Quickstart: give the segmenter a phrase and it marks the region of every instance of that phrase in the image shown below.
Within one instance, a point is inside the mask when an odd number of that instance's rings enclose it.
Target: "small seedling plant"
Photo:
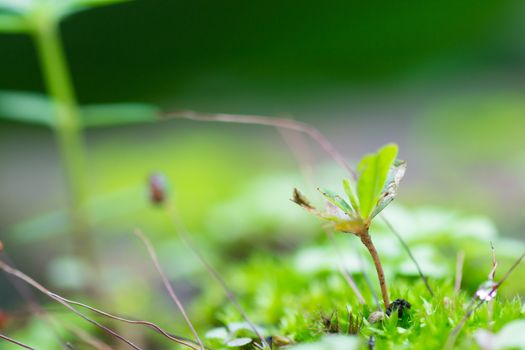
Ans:
[[[292,200],[309,212],[332,223],[336,231],[353,234],[360,239],[372,257],[378,277],[385,309],[389,309],[390,303],[387,285],[382,264],[369,232],[370,226],[373,220],[397,195],[399,184],[404,175],[406,168],[406,162],[397,159],[398,147],[394,144],[388,144],[380,149],[375,153],[364,156],[358,164],[355,189],[350,179],[343,179],[343,186],[347,199],[327,189],[318,189],[328,201],[325,210],[320,210],[313,206],[299,190],[295,189]]]

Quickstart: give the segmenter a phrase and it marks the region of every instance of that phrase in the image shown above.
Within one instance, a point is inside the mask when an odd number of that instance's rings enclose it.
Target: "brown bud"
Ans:
[[[161,173],[156,172],[150,175],[149,180],[150,200],[155,204],[161,204],[165,202],[167,194],[167,182],[165,176]]]
[[[0,243],[0,252],[3,251],[4,247],[3,243],[2,242],[1,240]]]

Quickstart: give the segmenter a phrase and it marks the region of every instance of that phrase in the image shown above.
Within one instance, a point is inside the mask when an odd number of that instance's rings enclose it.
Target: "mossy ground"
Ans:
[[[378,309],[367,283],[361,276],[355,276],[359,287],[368,304],[362,306],[339,272],[326,272],[307,275],[297,272],[286,258],[257,257],[229,272],[234,289],[242,291],[238,298],[253,321],[264,329],[266,336],[283,337],[295,343],[313,342],[330,333],[348,334],[350,313],[354,319],[354,329],[356,320],[363,322],[356,335],[358,349],[368,349],[371,335],[375,338],[375,349],[443,349],[452,330],[465,315],[465,309],[471,300],[470,292],[454,291],[452,278],[429,280],[435,295],[429,293],[421,279],[415,278],[395,277],[389,281],[391,299],[401,298],[410,302],[411,308],[399,319],[397,313],[373,324],[368,321],[370,314]],[[481,349],[475,339],[475,332],[482,329],[496,333],[511,321],[525,317],[522,300],[518,297],[496,297],[491,304],[486,303],[472,315],[460,333],[454,347],[460,349]],[[243,321],[233,307],[223,298],[219,289],[212,288],[195,304],[196,314],[205,315],[220,328]],[[236,337],[253,337],[247,326],[240,331],[229,335],[230,339]],[[225,339],[208,339],[209,345],[215,349],[224,347]],[[373,286],[377,289],[376,280],[372,279]],[[256,348],[249,344],[245,349]]]

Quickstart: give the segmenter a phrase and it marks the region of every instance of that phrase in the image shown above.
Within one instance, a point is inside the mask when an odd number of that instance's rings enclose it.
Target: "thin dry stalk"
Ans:
[[[22,297],[28,305],[31,313],[42,320],[49,325],[57,341],[61,344],[63,348],[67,348],[67,344],[63,338],[60,334],[57,327],[58,321],[43,309],[40,305],[38,301],[30,288],[24,283],[19,279],[13,276],[8,274],[7,276],[9,280],[16,290]],[[0,250],[0,253],[4,259],[10,264],[8,265],[15,266],[13,261],[10,257],[10,255],[5,251]]]
[[[165,331],[160,327],[151,322],[139,320],[132,320],[113,315],[85,304],[67,299],[52,292],[22,272],[10,266],[1,260],[0,261],[0,267],[3,271],[20,279],[32,286],[52,299],[58,302],[71,311],[88,322],[96,326],[127,344],[135,350],[142,350],[142,349],[129,340],[109,328],[90,318],[73,307],[72,305],[80,306],[94,312],[112,319],[131,324],[138,324],[146,326],[154,330],[163,335],[167,338],[175,342],[193,349],[198,350],[198,346],[192,341],[181,337],[175,336]]]
[[[182,345],[184,345],[192,349],[198,350],[198,344],[192,340],[184,338],[185,337],[176,336],[164,330],[159,326],[151,322],[142,320],[134,320],[125,318],[103,311],[82,303],[66,299],[58,296],[58,297],[67,302],[73,305],[79,306],[106,317],[112,319],[126,323],[131,324],[143,325],[153,330],[171,340]]]
[[[26,349],[34,350],[36,349],[32,347],[22,343],[7,336],[2,334],[0,334],[0,339],[2,339],[11,343],[19,346]]]
[[[305,123],[285,118],[278,118],[265,116],[247,115],[219,114],[212,114],[200,113],[193,111],[177,111],[173,112],[168,112],[163,115],[163,119],[187,119],[199,121],[236,123],[258,125],[262,125],[298,131],[306,134],[318,143],[325,151],[332,158],[341,166],[347,170],[355,179],[357,175],[344,158],[334,147],[319,130]]]
[[[444,348],[448,350],[453,349],[453,348],[457,338],[467,321],[474,312],[480,307],[484,304],[485,300],[479,300],[476,304],[476,300],[474,297],[467,307],[466,312],[464,316],[460,321],[456,327],[450,333]],[[497,290],[510,275],[514,269],[518,267],[521,262],[525,257],[525,251],[512,265],[498,282],[493,284],[492,288],[487,295],[489,298],[494,296],[494,295]],[[495,271],[494,267],[489,275],[493,275]]]
[[[52,299],[58,302],[71,311],[88,322],[96,326],[127,344],[136,350],[142,350],[142,349],[129,340],[107,327],[103,325],[83,314],[70,305],[70,303],[65,299],[51,292],[43,286],[22,272],[12,267],[4,262],[5,261],[0,260],[0,268],[5,272],[22,280],[35,288]]]
[[[199,249],[193,243],[187,230],[178,214],[172,201],[166,201],[165,206],[167,214],[169,215],[176,230],[179,236],[185,245],[201,262],[210,276],[220,285],[228,299],[237,310],[241,316],[260,340],[264,347],[271,348],[271,347],[255,325],[248,316],[244,309],[239,303],[235,295],[218,272],[207,260],[201,253]]]
[[[434,292],[430,286],[428,281],[419,264],[412,253],[408,245],[399,233],[393,226],[387,218],[381,213],[381,218],[389,229],[396,237],[399,241],[406,252],[416,267],[420,276],[424,283],[428,291],[433,298]]]
[[[457,254],[456,262],[455,277],[454,290],[457,294],[459,292],[461,287],[463,270],[464,264],[465,255],[464,251],[459,251]]]
[[[195,337],[201,349],[204,349],[204,346],[199,336],[187,314],[180,300],[177,296],[170,283],[160,264],[156,253],[151,242],[139,229],[135,229],[134,233],[143,243],[146,247],[150,257],[155,267],[158,272],[165,287],[173,302],[174,302],[181,313],[186,323]]]

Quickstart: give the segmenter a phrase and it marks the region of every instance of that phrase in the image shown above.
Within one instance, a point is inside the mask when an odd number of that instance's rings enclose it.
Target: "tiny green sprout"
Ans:
[[[406,168],[406,162],[397,159],[398,147],[394,144],[389,144],[384,146],[375,153],[364,156],[359,163],[357,169],[357,177],[355,189],[350,180],[344,178],[343,187],[348,201],[339,195],[325,189],[318,189],[328,201],[325,211],[318,210],[309,202],[307,198],[296,189],[294,191],[292,201],[317,216],[332,223],[337,231],[354,234],[359,237],[372,256],[378,276],[385,308],[390,305],[383,269],[375,247],[369,234],[369,228],[373,218],[383,210],[397,195],[399,184],[404,175]]]

